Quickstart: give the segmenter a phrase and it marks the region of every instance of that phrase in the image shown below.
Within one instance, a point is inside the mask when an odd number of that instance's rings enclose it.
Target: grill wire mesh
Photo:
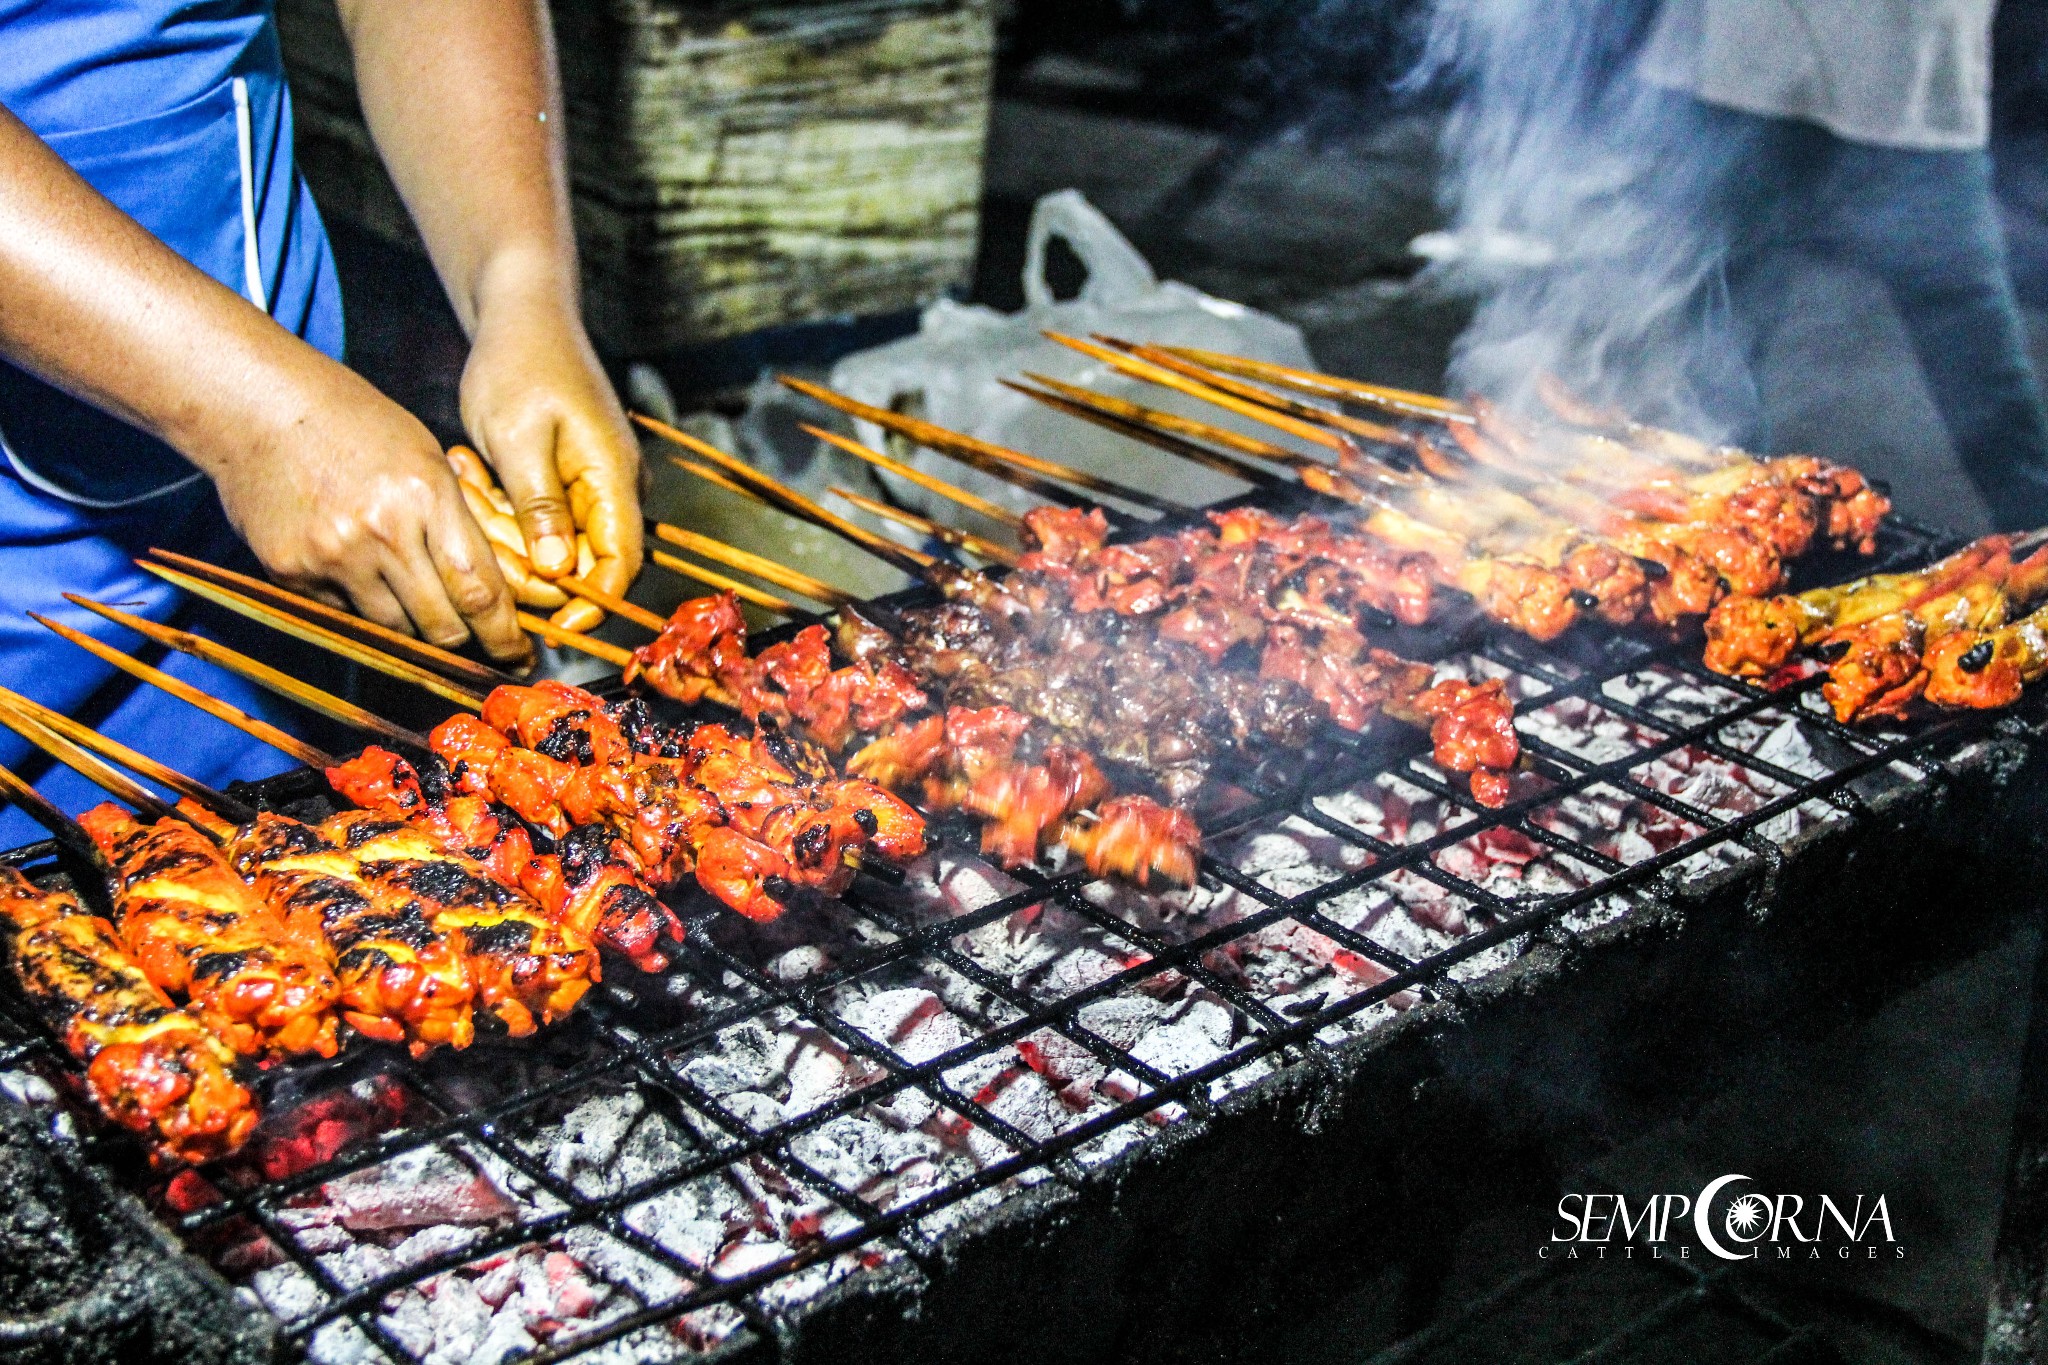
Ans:
[[[1559,943],[1669,896],[1683,882],[1758,861],[1775,867],[1813,830],[1850,828],[1887,788],[1923,782],[2001,719],[1972,713],[1871,732],[1835,724],[1809,681],[1770,693],[1704,672],[1696,639],[1669,643],[1585,630],[1551,647],[1480,630],[1444,661],[1470,675],[1508,678],[1530,767],[1505,810],[1482,810],[1413,736],[1336,743],[1303,773],[1234,779],[1243,801],[1209,826],[1200,888],[1152,898],[1055,867],[1006,875],[978,863],[959,829],[899,885],[863,875],[845,898],[761,927],[704,909],[667,977],[608,980],[569,1022],[521,1045],[415,1059],[375,1046],[265,1077],[268,1128],[323,1117],[173,1190],[163,1219],[236,1280],[266,1274],[287,1343],[318,1358],[420,1361],[434,1354],[432,1331],[405,1317],[428,1293],[487,1296],[492,1276],[542,1277],[571,1299],[557,1321],[503,1352],[538,1361],[710,1350],[776,1337],[779,1323],[826,1288],[863,1273],[937,1275],[942,1238],[1029,1186],[1079,1184],[1120,1154],[1285,1067],[1322,1065],[1414,1000],[1452,999],[1534,939]],[[423,1232],[373,1257],[335,1258],[353,1190],[384,1190],[355,1216],[375,1231],[393,1188],[430,1209]],[[39,1032],[0,1018],[0,1074],[63,1066]],[[1890,528],[1879,567],[1923,561],[1945,544],[1935,532]],[[765,1106],[742,1070],[781,1047],[781,1099]],[[158,1199],[166,1194],[113,1139],[91,1139]],[[1020,1084],[1058,1092],[1035,1109],[1013,1102]],[[830,1082],[806,1091],[804,1066],[826,1058]],[[1084,949],[1024,962],[1046,940]],[[914,1135],[910,1159],[887,1146]]]

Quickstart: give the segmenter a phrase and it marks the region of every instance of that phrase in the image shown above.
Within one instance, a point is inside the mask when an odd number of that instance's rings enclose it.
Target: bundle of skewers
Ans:
[[[1761,459],[1732,448],[1714,447],[1580,403],[1554,381],[1537,385],[1545,406],[1538,418],[1513,418],[1480,399],[1464,403],[1216,353],[1054,335],[1052,339],[1129,378],[1201,400],[1294,440],[1291,446],[1037,375],[1010,386],[1066,413],[1261,486],[1274,483],[1279,469],[1354,511],[1346,528],[1417,557],[1435,583],[1470,597],[1488,618],[1541,640],[1554,639],[1587,614],[1617,626],[1673,627],[1703,617],[1729,593],[1766,594],[1782,586],[1786,564],[1821,545],[1870,553],[1890,500],[1856,471],[1806,455]],[[914,441],[910,422],[806,387],[826,402]]]
[[[1772,683],[1799,679],[1818,669],[1827,676],[1820,690],[1837,719],[1845,723],[1905,716],[1918,705],[1949,709],[1997,709],[2017,703],[2025,687],[2048,672],[2048,538],[2038,532],[2023,537],[1987,536],[1929,567],[1914,572],[1880,574],[1795,595],[1733,596],[1719,604],[1707,621],[1706,665],[1720,673]]]
[[[683,926],[660,896],[687,878],[738,914],[771,919],[799,894],[837,894],[868,861],[911,860],[925,849],[923,818],[885,790],[837,772],[816,748],[764,724],[746,735],[720,725],[663,726],[638,702],[609,703],[565,683],[501,684],[481,696],[445,676],[489,670],[410,640],[400,647],[443,673],[362,643],[379,628],[224,569],[187,560],[151,567],[197,592],[462,701],[466,708],[421,736],[219,644],[77,597],[77,604],[166,645],[212,661],[384,741],[342,761],[56,621],[36,618],[75,643],[319,769],[349,808],[316,822],[254,808],[15,694],[0,691],[0,722],[121,799],[69,820],[2,768],[0,785],[72,850],[106,913],[92,915],[73,891],[38,889],[10,869],[0,887],[18,980],[83,1070],[88,1095],[107,1117],[145,1137],[160,1162],[203,1161],[235,1149],[253,1129],[257,1103],[236,1068],[336,1052],[350,1034],[425,1051],[469,1046],[482,1028],[520,1038],[571,1013],[612,955],[644,971],[660,971]],[[172,806],[131,773],[178,794]]]
[[[980,536],[843,488],[835,497],[920,537],[918,549],[858,524],[688,434],[642,418],[693,475],[839,534],[928,586],[919,604],[885,609],[768,557],[656,522],[653,561],[715,589],[660,616],[569,576],[520,580],[523,604],[617,613],[654,637],[632,651],[524,614],[529,631],[619,667],[623,684],[735,714],[727,723],[663,725],[642,699],[516,679],[252,578],[161,552],[144,566],[189,591],[430,692],[459,709],[421,735],[209,640],[74,597],[101,618],[231,670],[364,734],[370,745],[349,758],[328,754],[56,621],[37,620],[103,658],[322,771],[345,809],[317,822],[256,810],[10,693],[0,693],[0,720],[125,801],[69,822],[2,769],[0,781],[94,872],[82,897],[0,874],[18,976],[84,1070],[95,1103],[171,1163],[231,1152],[256,1123],[246,1067],[336,1051],[352,1034],[422,1052],[469,1045],[481,1029],[518,1038],[569,1014],[610,959],[658,972],[683,929],[664,898],[685,883],[754,920],[922,854],[928,816],[965,817],[991,860],[1012,869],[1052,857],[1145,887],[1192,884],[1200,863],[1204,798],[1265,758],[1384,722],[1423,729],[1437,766],[1467,779],[1477,804],[1503,805],[1521,756],[1506,688],[1401,658],[1384,639],[1465,597],[1490,619],[1548,641],[1583,617],[1661,629],[1706,618],[1712,667],[1759,677],[1806,648],[1861,681],[1857,715],[1894,709],[1906,691],[1946,704],[1992,704],[2048,669],[2041,617],[2018,614],[2048,592],[2048,552],[1988,541],[1919,575],[1886,575],[1796,598],[1777,596],[1787,562],[1821,544],[1870,553],[1887,498],[1853,471],[1804,456],[1761,460],[1592,410],[1550,384],[1540,420],[1226,356],[1056,337],[1115,369],[1273,428],[1291,446],[1034,375],[1019,389],[1062,411],[1268,490],[1294,479],[1325,498],[1327,514],[1284,516],[1246,506],[1201,516],[1161,495],[788,380],[821,403],[1028,491],[1039,503],[1021,514],[821,427],[812,434],[1001,528]],[[457,477],[515,571],[523,548],[480,463],[457,454]],[[741,603],[801,625],[777,644],[754,648]],[[1177,529],[1133,536],[1118,505],[1175,518]],[[126,773],[176,793],[174,806]],[[1908,654],[1922,681],[1896,680]]]

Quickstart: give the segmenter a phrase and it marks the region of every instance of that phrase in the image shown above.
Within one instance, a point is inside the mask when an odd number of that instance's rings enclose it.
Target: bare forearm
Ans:
[[[440,644],[458,644],[473,631],[502,659],[522,659],[528,652],[503,583],[429,431],[354,373],[322,354],[182,258],[98,193],[12,115],[0,109],[0,355],[166,441],[212,478],[230,519],[271,574],[396,627],[413,627]]]
[[[575,312],[574,251],[561,135],[562,121],[545,0],[338,0],[355,59],[359,96],[376,144],[422,234],[463,326],[473,335],[487,300],[495,293],[515,293]]]
[[[303,388],[348,383],[328,361],[238,296],[184,260],[87,184],[27,127],[0,108],[0,353],[43,379],[156,435],[216,478],[294,423]]]

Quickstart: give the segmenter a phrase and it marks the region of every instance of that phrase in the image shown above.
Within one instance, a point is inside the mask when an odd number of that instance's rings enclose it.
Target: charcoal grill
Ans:
[[[670,975],[605,983],[569,1023],[523,1045],[415,1060],[375,1047],[267,1077],[268,1137],[222,1168],[164,1183],[118,1138],[83,1138],[90,1168],[145,1197],[159,1222],[225,1278],[198,1271],[159,1293],[212,1299],[245,1339],[269,1323],[282,1350],[329,1360],[511,1359],[812,1358],[1168,1358],[1182,1341],[1255,1333],[1263,1305],[1313,1292],[1337,1245],[1429,1259],[1392,1209],[1450,1208],[1444,1189],[1484,1186],[1466,1160],[1475,1143],[1651,1105],[1679,1057],[1698,1063],[1808,993],[1838,1000],[1934,969],[2011,900],[1995,893],[2034,873],[2039,712],[1957,715],[1874,733],[1834,724],[1808,681],[1770,693],[1704,672],[1697,647],[1584,629],[1548,647],[1466,623],[1395,646],[1511,683],[1535,775],[1502,811],[1480,809],[1413,736],[1373,734],[1328,744],[1293,771],[1232,774],[1237,804],[1210,825],[1200,888],[1167,902],[1054,867],[1007,876],[979,864],[955,835],[899,884],[863,876],[845,898],[761,927],[700,908]],[[0,1074],[55,1074],[67,1064],[37,1033],[0,1018]],[[1886,530],[1879,567],[1922,562],[1948,547],[1941,535],[1899,523]],[[322,784],[302,770],[237,793],[288,810],[319,803]],[[1983,912],[1925,922],[1938,889]],[[41,865],[56,851],[39,844],[10,857]]]

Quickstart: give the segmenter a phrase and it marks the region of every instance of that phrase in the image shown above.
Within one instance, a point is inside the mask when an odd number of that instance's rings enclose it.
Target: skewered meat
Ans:
[[[1475,798],[1483,805],[1498,807],[1507,800],[1507,773],[1519,758],[1520,748],[1513,724],[1512,704],[1501,680],[1491,679],[1476,685],[1457,680],[1443,680],[1414,698],[1415,709],[1432,717],[1431,736],[1437,761],[1449,770],[1469,774]]]
[[[69,890],[39,889],[13,867],[0,865],[0,915],[12,928],[11,960],[26,996],[71,1056],[85,1066],[85,1086],[95,1106],[113,1123],[145,1137],[156,1164],[203,1163],[234,1151],[245,1142],[260,1118],[255,1097],[233,1078],[234,1054],[192,1016],[176,1008],[124,949],[110,923],[85,911]]]
[[[1200,831],[1185,811],[1162,806],[1142,796],[1119,797],[1103,803],[1091,820],[1070,820],[1061,833],[1061,842],[1083,858],[1088,869],[1097,875],[1115,875],[1147,889],[1157,880],[1179,887],[1193,886],[1197,872]]]
[[[434,924],[421,897],[392,895],[369,882],[352,851],[338,833],[265,811],[230,842],[229,853],[238,871],[286,915],[317,914],[335,950],[344,1020],[361,1033],[383,1041],[407,1044],[417,1056],[437,1046],[467,1047],[474,1037],[473,1004],[477,991],[470,961],[457,935]]]
[[[105,857],[113,875],[113,901],[122,942],[148,977],[239,1055],[335,1054],[338,987],[332,967],[332,952],[316,916],[283,916],[239,878],[213,842],[179,820],[166,819],[147,827],[119,806],[102,803],[79,820]]]
[[[1855,627],[1952,590],[1956,586],[1987,573],[2002,577],[2010,564],[2011,540],[1991,535],[1925,569],[1909,573],[1880,574],[1792,596],[1732,597],[1717,606],[1706,622],[1706,665],[1715,671],[1736,676],[1764,676],[1784,666],[1798,647],[1818,643],[1832,630]]]
[[[598,698],[580,689],[554,684],[536,688],[500,687],[486,699],[482,718],[452,717],[429,737],[458,789],[477,796],[488,791],[523,816],[555,832],[601,824],[619,835],[654,886],[665,886],[693,872],[704,889],[745,915],[772,916],[797,886],[833,893],[843,890],[865,848],[892,849],[886,856],[911,857],[922,851],[922,823],[907,806],[866,783],[819,779],[831,769],[824,757],[766,720],[753,739],[743,740],[718,726],[700,726],[685,734],[661,734],[644,712],[628,711],[632,736]],[[725,648],[709,641],[697,655],[716,658]],[[549,754],[521,748],[514,740],[546,744]]]
[[[531,899],[491,878],[481,865],[461,855],[441,850],[423,829],[364,811],[350,811],[322,823],[321,832],[342,844],[356,861],[363,881],[379,905],[405,919],[416,913],[464,952],[479,1006],[496,1017],[511,1036],[520,1037],[567,1014],[600,974],[599,962],[587,939],[552,919]]]
[[[1956,631],[1935,644],[1927,659],[1929,679],[1926,689],[1927,700],[1943,706],[1983,709],[2002,707],[2017,702],[2025,685],[2039,680],[2048,670],[2048,608],[2043,608],[1994,631]]]

